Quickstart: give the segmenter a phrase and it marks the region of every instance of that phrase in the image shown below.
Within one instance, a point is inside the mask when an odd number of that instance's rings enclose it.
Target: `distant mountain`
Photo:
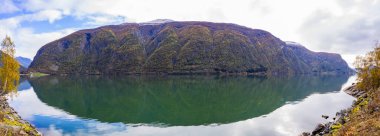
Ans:
[[[350,73],[355,72],[351,69],[350,69],[346,62],[342,58],[339,54],[332,53],[318,52],[314,52],[309,50],[302,45],[298,43],[294,42],[286,42],[286,44],[285,48],[288,48],[289,51],[292,51],[292,53],[286,53],[288,57],[292,57],[288,55],[290,55],[293,53],[297,56],[299,65],[306,65],[303,67],[306,67],[314,73],[318,73],[328,71],[338,71],[342,72],[343,71],[347,71]]]
[[[31,59],[19,56],[19,57],[14,58],[21,64],[19,65],[21,65],[26,68],[30,67],[29,66],[32,62],[32,60]]]
[[[223,74],[229,73],[250,74],[301,74],[324,73],[349,73],[352,71],[339,54],[313,52],[300,45],[293,42],[286,42],[282,41],[268,32],[262,30],[249,28],[233,24],[204,22],[178,22],[170,20],[160,20],[147,23],[127,23],[119,25],[112,25],[78,31],[60,39],[47,44],[39,50],[28,70],[52,74],[111,74],[120,73],[124,74],[143,73],[192,74],[196,73]]]

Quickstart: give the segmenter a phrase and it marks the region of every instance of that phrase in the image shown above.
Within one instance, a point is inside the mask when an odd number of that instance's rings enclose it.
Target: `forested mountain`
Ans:
[[[119,25],[104,26],[99,28],[82,30],[78,31],[60,39],[47,44],[40,49],[36,55],[29,69],[29,71],[53,74],[100,74],[121,73],[125,74],[138,73],[157,73],[180,74],[205,73],[232,73],[255,74],[259,73],[270,74],[300,74],[323,73],[348,73],[352,71],[339,54],[313,52],[300,45],[290,42],[285,42],[274,36],[270,33],[263,30],[249,28],[233,24],[204,22],[189,22],[161,21],[160,22],[140,23],[127,23]]]

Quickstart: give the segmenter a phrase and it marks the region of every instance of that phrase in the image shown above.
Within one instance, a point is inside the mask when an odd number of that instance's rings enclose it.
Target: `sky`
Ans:
[[[7,35],[11,36],[16,45],[16,56],[24,56],[32,59],[40,47],[50,42],[58,39],[78,30],[89,28],[93,28],[104,25],[119,24],[129,22],[145,22],[157,19],[169,19],[177,21],[203,21],[233,23],[244,26],[256,29],[262,29],[268,31],[284,41],[292,41],[300,43],[312,51],[338,53],[351,65],[355,56],[364,54],[372,49],[377,41],[380,40],[380,0],[232,0],[120,0],[0,0],[0,38],[3,39]]]

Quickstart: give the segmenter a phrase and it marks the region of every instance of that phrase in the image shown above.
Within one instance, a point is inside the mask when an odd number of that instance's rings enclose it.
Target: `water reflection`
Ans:
[[[181,76],[159,77],[100,77],[90,76],[88,77],[44,77],[30,80],[32,86],[40,99],[47,104],[61,109],[75,115],[82,117],[96,119],[103,122],[120,122],[136,124],[141,123],[149,124],[152,123],[161,123],[167,125],[185,126],[190,125],[197,125],[219,123],[223,124],[247,119],[268,113],[283,105],[287,101],[295,101],[301,99],[310,94],[317,92],[321,93],[339,90],[342,84],[347,81],[347,77],[342,76],[338,77],[315,77],[269,78],[225,77],[216,77],[194,76],[187,77]]]
[[[37,126],[39,130],[46,134],[99,135],[181,135],[185,133],[191,135],[293,135],[306,130],[311,130],[317,122],[322,121],[319,115],[324,114],[332,115],[339,109],[351,104],[352,98],[339,91],[348,78],[343,76],[333,77],[294,77],[262,78],[233,77],[187,76],[153,77],[91,77],[45,77],[29,80],[33,88],[20,92],[20,96],[10,103],[22,116]],[[162,125],[157,127],[158,123]]]
[[[26,78],[27,77],[21,77],[19,82],[20,82],[17,89],[18,91],[22,91],[27,90],[31,88],[31,86],[29,82]]]

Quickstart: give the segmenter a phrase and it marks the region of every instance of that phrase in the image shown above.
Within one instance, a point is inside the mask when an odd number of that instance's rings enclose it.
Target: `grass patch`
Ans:
[[[29,132],[33,131],[33,128],[26,124],[23,124],[15,120],[10,120],[6,118],[3,118],[3,123],[4,123],[11,126],[20,126],[24,131]]]
[[[33,78],[34,77],[39,77],[48,76],[49,74],[42,73],[38,72],[32,72],[28,75]]]

